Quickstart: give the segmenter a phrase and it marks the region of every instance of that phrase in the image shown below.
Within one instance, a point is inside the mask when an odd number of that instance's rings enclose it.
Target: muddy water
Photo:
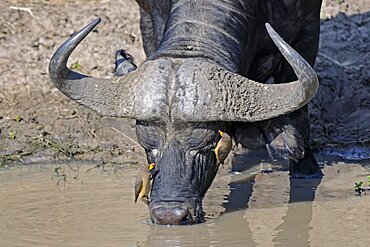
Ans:
[[[82,164],[33,165],[0,170],[0,246],[367,246],[370,240],[370,190],[367,196],[354,196],[353,187],[355,181],[365,181],[370,172],[364,165],[337,162],[328,164],[323,168],[325,175],[322,180],[316,179],[306,180],[290,179],[287,172],[256,172],[261,168],[266,171],[266,164],[242,172],[225,168],[221,169],[204,202],[207,222],[200,225],[173,227],[151,225],[146,207],[143,203],[133,204],[133,184],[138,168],[122,167],[118,169]]]

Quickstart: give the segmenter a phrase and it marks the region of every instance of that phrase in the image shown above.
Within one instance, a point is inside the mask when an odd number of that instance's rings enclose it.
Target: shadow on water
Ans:
[[[257,159],[251,160],[246,159],[244,155],[235,155],[232,164],[231,172],[233,176],[229,185],[229,193],[225,199],[227,200],[223,205],[225,209],[225,213],[246,209],[253,190],[253,186],[255,174],[247,172],[254,169],[258,166],[259,162]]]
[[[232,163],[231,172],[232,176],[231,181],[229,184],[230,193],[226,196],[227,202],[223,203],[223,205],[225,208],[225,213],[227,213],[245,209],[248,208],[248,203],[252,194],[256,174],[261,173],[268,173],[276,171],[287,171],[288,167],[283,161],[276,161],[272,162],[266,150],[259,150],[252,153],[240,153],[235,155]]]
[[[309,231],[313,228],[309,226],[312,218],[312,207],[315,196],[316,189],[320,185],[322,178],[308,179],[290,178],[288,209],[285,216],[282,217],[283,222],[274,229],[277,233],[273,240],[276,246],[286,246],[287,242],[291,243],[291,246],[309,246]],[[253,193],[253,188],[255,181],[255,177],[257,173],[270,172],[281,170],[287,170],[287,166],[283,164],[275,163],[275,165],[270,165],[269,169],[265,170],[261,165],[261,161],[268,159],[267,154],[262,152],[253,155],[237,154],[233,160],[232,169],[232,173],[237,173],[229,184],[230,192],[227,196],[227,201],[223,205],[225,208],[225,213],[229,213],[248,208],[248,203]],[[244,230],[252,235],[248,225],[246,225]],[[299,203],[305,203],[298,206]]]
[[[315,196],[316,188],[320,185],[322,178],[308,179],[304,179],[290,178],[290,188],[288,209],[285,216],[282,218],[284,222],[275,228],[278,232],[278,233],[273,240],[276,244],[275,246],[287,246],[287,242],[291,243],[291,246],[310,246],[309,237],[309,231],[313,228],[309,225],[312,219],[312,207]],[[305,202],[307,203],[298,206],[296,205],[301,202]]]

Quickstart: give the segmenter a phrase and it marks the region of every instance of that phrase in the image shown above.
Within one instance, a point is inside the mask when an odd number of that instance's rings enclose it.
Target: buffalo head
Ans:
[[[253,122],[270,119],[293,111],[303,106],[315,95],[318,85],[316,74],[305,60],[279,37],[269,24],[265,24],[269,35],[294,70],[298,80],[289,83],[275,84],[265,84],[253,81],[242,76],[228,66],[223,66],[218,59],[212,59],[206,56],[174,56],[170,49],[165,49],[172,32],[176,31],[175,25],[171,30],[170,19],[162,41],[159,45],[158,53],[151,56],[137,68],[129,69],[110,79],[99,79],[77,73],[65,67],[69,56],[76,47],[94,28],[101,19],[96,19],[70,38],[57,50],[51,60],[49,68],[50,78],[58,89],[71,99],[105,116],[136,119],[137,138],[146,152],[148,163],[156,163],[149,202],[150,213],[154,222],[160,224],[188,224],[202,221],[202,199],[217,173],[218,165],[214,150],[220,138],[218,130],[226,131],[230,122]],[[197,43],[184,49],[198,51]],[[127,63],[131,62],[121,55],[120,60]]]

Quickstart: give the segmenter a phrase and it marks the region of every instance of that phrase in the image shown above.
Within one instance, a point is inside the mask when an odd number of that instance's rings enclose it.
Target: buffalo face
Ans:
[[[218,123],[178,123],[173,125],[159,124],[137,121],[137,136],[140,143],[144,148],[147,154],[148,162],[157,164],[153,175],[152,188],[149,206],[151,217],[154,222],[160,224],[189,224],[203,221],[202,204],[202,199],[213,180],[217,172],[219,164],[216,161],[214,149],[220,136],[217,130],[224,126]]]

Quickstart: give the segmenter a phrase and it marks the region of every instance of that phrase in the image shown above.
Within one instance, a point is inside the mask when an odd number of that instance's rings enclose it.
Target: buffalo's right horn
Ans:
[[[273,30],[269,24],[266,24],[267,31],[274,42],[280,51],[292,67],[298,79],[290,83],[267,84],[259,83],[229,71],[217,64],[202,60],[197,61],[195,60],[184,63],[177,72],[182,77],[180,88],[182,97],[176,102],[173,116],[180,119],[186,119],[193,122],[216,121],[235,121],[252,122],[270,119],[285,114],[292,112],[302,107],[309,102],[316,93],[318,86],[318,80],[315,72],[309,64]]]

